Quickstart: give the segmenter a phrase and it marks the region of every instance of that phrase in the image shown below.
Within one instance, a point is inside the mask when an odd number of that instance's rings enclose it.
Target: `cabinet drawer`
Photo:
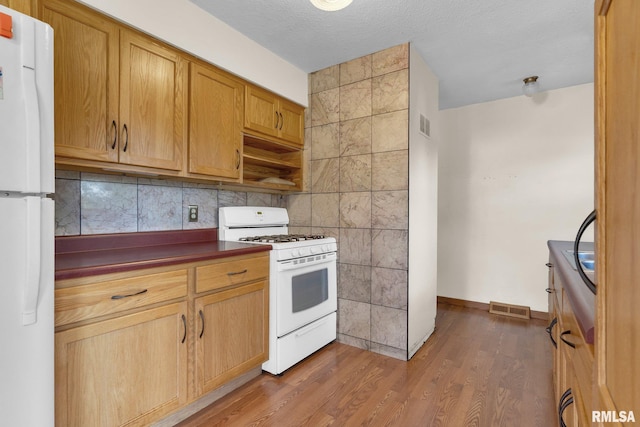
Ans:
[[[259,279],[268,277],[269,271],[269,255],[264,256],[236,258],[207,265],[196,267],[196,292],[198,293],[253,281]]]
[[[156,303],[186,296],[187,292],[187,269],[143,275],[127,278],[59,289],[55,290],[55,324],[58,326]]]

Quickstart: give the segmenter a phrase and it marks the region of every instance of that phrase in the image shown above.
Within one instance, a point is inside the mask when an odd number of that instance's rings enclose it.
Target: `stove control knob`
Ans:
[[[323,252],[329,252],[330,250],[330,246],[328,245],[323,245],[322,248]]]
[[[301,254],[300,250],[294,250],[296,249],[292,250],[291,251],[291,256],[294,257],[299,257]]]
[[[313,247],[311,248],[310,249],[310,253],[312,254],[316,254],[317,252],[317,248]]]

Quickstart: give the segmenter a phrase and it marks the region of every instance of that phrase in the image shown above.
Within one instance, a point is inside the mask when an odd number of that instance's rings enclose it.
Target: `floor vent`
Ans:
[[[521,306],[503,303],[494,302],[490,302],[489,311],[490,313],[525,319],[530,319],[530,308],[526,306]]]

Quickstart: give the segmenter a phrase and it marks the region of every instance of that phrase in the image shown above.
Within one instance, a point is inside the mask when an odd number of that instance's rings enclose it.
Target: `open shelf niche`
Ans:
[[[245,133],[243,151],[243,184],[259,188],[286,191],[301,191],[303,179],[303,150],[299,147],[295,147],[272,141],[267,141]]]

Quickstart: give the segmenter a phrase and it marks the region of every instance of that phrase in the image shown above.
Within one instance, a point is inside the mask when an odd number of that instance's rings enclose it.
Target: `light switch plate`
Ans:
[[[196,205],[189,205],[188,208],[188,212],[189,222],[197,222],[198,220],[198,206]]]

